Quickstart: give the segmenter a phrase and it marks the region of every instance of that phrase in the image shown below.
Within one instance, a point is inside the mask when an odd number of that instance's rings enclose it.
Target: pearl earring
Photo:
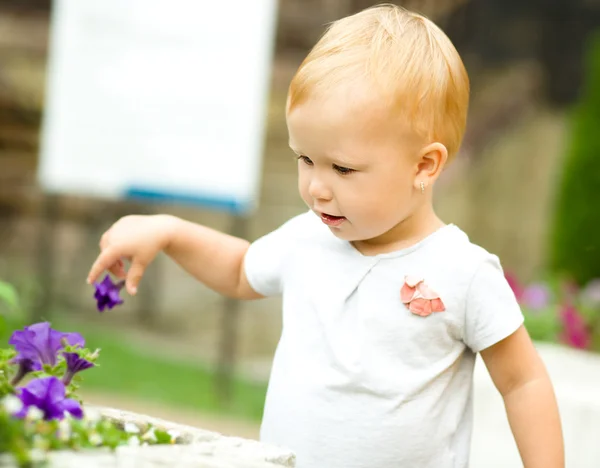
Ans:
[[[420,183],[420,185],[421,193],[424,194],[425,192],[425,184],[422,180]]]

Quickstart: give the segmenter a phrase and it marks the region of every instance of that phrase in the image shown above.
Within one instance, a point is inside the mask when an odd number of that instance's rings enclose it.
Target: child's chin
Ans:
[[[345,241],[351,242],[360,241],[364,239],[356,233],[349,229],[345,228],[345,222],[344,226],[336,227],[329,227],[330,231],[338,238]]]

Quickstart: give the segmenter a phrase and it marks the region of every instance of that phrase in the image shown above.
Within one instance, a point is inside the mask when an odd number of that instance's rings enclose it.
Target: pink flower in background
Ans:
[[[520,301],[523,295],[524,289],[524,288],[518,280],[516,276],[510,273],[505,273],[505,278],[515,295],[515,296],[520,303]]]
[[[400,293],[402,302],[408,307],[411,312],[417,315],[425,317],[435,312],[441,312],[445,311],[445,307],[438,294],[425,284],[422,278],[410,276],[406,276]]]
[[[506,273],[505,278],[512,290],[518,302],[528,308],[534,310],[541,310],[549,305],[551,297],[551,291],[544,283],[535,283],[526,287],[518,280],[516,276],[510,273]]]
[[[573,305],[564,304],[560,312],[560,316],[563,326],[563,332],[561,336],[561,340],[571,346],[580,349],[587,349],[591,342],[591,336],[589,331],[583,318]]]

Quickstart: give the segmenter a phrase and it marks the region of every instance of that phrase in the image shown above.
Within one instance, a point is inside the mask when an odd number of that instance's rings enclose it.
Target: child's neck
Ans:
[[[426,204],[382,235],[372,239],[351,242],[353,246],[364,255],[369,256],[401,250],[409,247],[419,242],[446,225],[437,215],[430,204]]]

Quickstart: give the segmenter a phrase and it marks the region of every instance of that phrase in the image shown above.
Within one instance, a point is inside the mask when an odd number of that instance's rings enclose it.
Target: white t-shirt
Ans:
[[[348,242],[336,238],[317,216],[310,212],[298,216],[252,244],[246,256],[245,271],[251,286],[263,296],[283,295],[283,330],[275,355],[267,394],[261,432],[261,441],[286,447],[297,454],[297,468],[467,468],[472,426],[472,376],[476,353],[496,343],[516,331],[523,322],[523,316],[513,293],[504,277],[498,258],[470,242],[466,234],[454,225],[447,225],[417,244],[403,250],[374,256],[364,256]],[[400,292],[407,275],[421,277],[426,285],[437,293],[446,310],[423,317],[412,313],[402,301]]]

